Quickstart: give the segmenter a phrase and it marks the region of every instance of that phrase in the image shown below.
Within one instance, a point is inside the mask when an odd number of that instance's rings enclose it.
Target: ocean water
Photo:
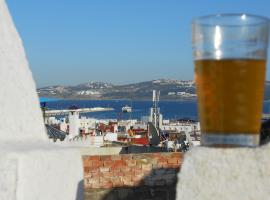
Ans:
[[[149,116],[150,110],[152,103],[151,101],[139,101],[117,100],[61,100],[53,99],[53,101],[47,100],[47,107],[50,109],[66,109],[73,105],[75,105],[80,108],[103,107],[107,107],[114,108],[114,111],[99,112],[87,113],[81,115],[84,116],[91,117],[99,119],[140,119],[145,116]],[[163,115],[163,119],[177,119],[186,118],[196,120],[198,120],[197,101],[160,101],[159,103],[160,111]],[[121,108],[126,105],[131,106],[132,104],[133,112],[131,113],[122,113]],[[270,101],[264,101],[264,113],[270,113]]]

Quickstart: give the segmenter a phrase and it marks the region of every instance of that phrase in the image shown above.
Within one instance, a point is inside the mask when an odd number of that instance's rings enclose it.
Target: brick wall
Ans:
[[[176,153],[156,153],[134,154],[109,155],[107,156],[83,156],[84,170],[84,181],[85,189],[108,189],[126,187],[144,187],[163,186],[172,185],[176,183],[177,177],[177,172],[179,171],[182,159],[182,153]]]

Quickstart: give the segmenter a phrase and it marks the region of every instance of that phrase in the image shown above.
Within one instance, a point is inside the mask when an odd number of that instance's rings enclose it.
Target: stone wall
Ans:
[[[91,156],[83,156],[84,172],[84,183],[86,191],[86,199],[97,199],[101,200],[110,199],[141,199],[155,199],[163,197],[162,199],[175,199],[175,187],[177,180],[177,176],[182,160],[182,153],[145,153],[143,154],[129,154],[113,155]]]

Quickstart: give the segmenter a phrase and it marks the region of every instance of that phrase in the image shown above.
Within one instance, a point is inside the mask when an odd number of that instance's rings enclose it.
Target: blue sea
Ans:
[[[81,115],[85,116],[100,119],[137,119],[141,120],[145,116],[149,116],[150,110],[152,103],[151,101],[139,101],[117,100],[63,100],[47,98],[45,99],[41,99],[41,101],[46,101],[48,109],[66,109],[73,105],[75,105],[80,108],[103,107],[109,107],[115,109],[112,111],[100,112],[96,112],[84,114]],[[196,120],[198,120],[197,101],[160,101],[159,104],[160,110],[163,115],[163,119],[175,119],[186,118]],[[124,105],[132,105],[133,111],[132,113],[122,113],[121,110]],[[270,101],[264,101],[264,113],[270,113]]]

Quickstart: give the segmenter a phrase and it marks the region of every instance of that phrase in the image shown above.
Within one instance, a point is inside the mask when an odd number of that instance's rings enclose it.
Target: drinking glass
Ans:
[[[258,146],[263,104],[266,64],[268,43],[269,25],[269,21],[267,18],[248,14],[220,14],[201,17],[193,20],[192,27],[192,36],[193,52],[195,67],[195,80],[197,88],[199,117],[201,125],[201,144],[205,146],[230,147],[248,146],[253,147]]]

